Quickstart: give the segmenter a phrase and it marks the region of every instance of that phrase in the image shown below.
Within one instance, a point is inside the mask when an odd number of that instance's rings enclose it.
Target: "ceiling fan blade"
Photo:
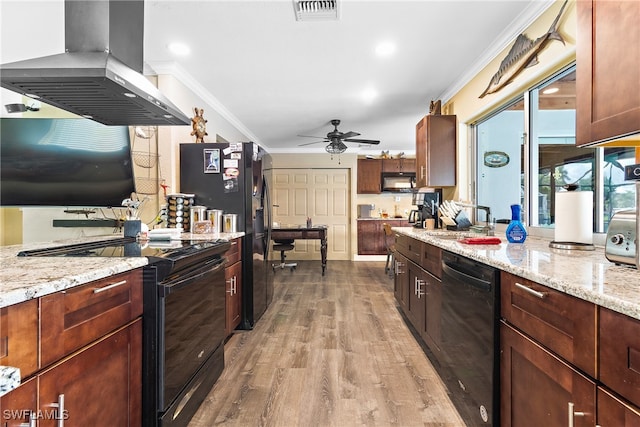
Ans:
[[[329,141],[325,139],[325,140],[310,142],[308,143],[298,144],[298,146],[303,146],[315,144],[320,143],[324,143],[329,142]]]
[[[367,144],[376,145],[380,144],[380,141],[378,140],[358,139],[350,138],[348,139],[343,139],[343,141],[359,143],[360,144]]]
[[[343,134],[339,136],[339,140],[340,139],[344,140],[346,138],[350,138],[355,136],[359,136],[360,134],[356,132],[350,131],[349,132],[343,133]]]

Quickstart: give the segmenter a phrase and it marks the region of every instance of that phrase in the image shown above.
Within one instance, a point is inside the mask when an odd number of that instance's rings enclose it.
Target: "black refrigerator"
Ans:
[[[209,209],[221,209],[226,214],[237,214],[237,231],[245,233],[242,239],[242,317],[239,329],[251,329],[267,309],[273,298],[273,271],[270,267],[269,258],[271,236],[272,214],[269,189],[272,166],[270,154],[256,144],[249,142],[240,143],[193,143],[180,145],[180,192],[195,194],[195,205],[205,206]]]

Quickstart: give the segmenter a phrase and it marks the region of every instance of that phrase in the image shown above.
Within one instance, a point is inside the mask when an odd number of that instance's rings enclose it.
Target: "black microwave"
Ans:
[[[416,184],[416,177],[415,173],[382,173],[381,177],[382,187],[382,192],[404,192],[409,193],[414,191]]]

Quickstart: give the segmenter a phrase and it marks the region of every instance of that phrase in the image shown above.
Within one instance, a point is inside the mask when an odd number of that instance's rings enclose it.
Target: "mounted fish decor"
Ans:
[[[511,82],[525,69],[538,64],[538,55],[545,47],[549,41],[554,40],[560,41],[564,44],[564,40],[561,35],[557,32],[557,24],[563,12],[568,0],[565,0],[559,12],[548,31],[542,36],[534,40],[529,39],[525,34],[520,34],[508,54],[502,61],[498,71],[494,74],[489,84],[483,93],[478,97],[481,98],[488,94],[495,93]]]

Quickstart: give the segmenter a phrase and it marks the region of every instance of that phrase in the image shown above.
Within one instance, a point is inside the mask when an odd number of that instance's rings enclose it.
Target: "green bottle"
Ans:
[[[527,233],[524,225],[521,221],[521,207],[517,204],[512,204],[511,207],[512,213],[512,217],[510,222],[506,230],[506,235],[508,242],[513,243],[524,243],[527,236]]]

